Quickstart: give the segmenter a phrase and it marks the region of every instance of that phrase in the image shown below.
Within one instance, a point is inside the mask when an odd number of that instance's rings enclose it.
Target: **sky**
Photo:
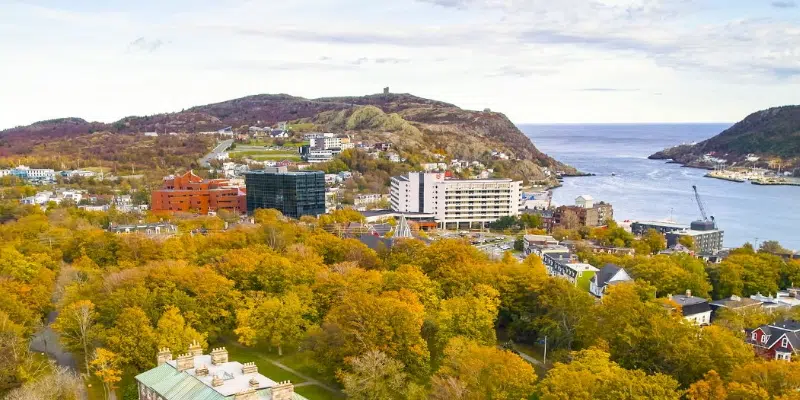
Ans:
[[[800,0],[215,0],[0,0],[0,129],[61,117],[81,117],[88,120],[111,122],[130,115],[149,115],[261,93],[286,93],[307,98],[378,93],[384,88],[452,103],[464,108],[500,110],[517,123],[697,122],[736,122],[755,110],[800,102]]]

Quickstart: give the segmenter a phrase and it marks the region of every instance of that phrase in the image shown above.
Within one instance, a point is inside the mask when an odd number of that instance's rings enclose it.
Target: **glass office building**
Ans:
[[[271,169],[273,170],[256,171],[245,173],[245,180],[247,191],[246,200],[248,213],[252,214],[257,209],[277,209],[288,217],[297,218],[306,215],[317,216],[325,213],[325,184],[324,173],[320,171],[302,172],[287,172],[283,170]]]

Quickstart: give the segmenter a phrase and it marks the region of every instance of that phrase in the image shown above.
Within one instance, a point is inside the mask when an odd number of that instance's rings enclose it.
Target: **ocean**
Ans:
[[[671,220],[686,224],[701,217],[691,186],[697,185],[708,214],[715,217],[719,228],[725,231],[725,247],[737,247],[747,242],[760,243],[766,240],[777,240],[786,248],[800,250],[800,187],[786,186],[762,186],[705,178],[705,170],[683,167],[663,161],[646,159],[649,155],[664,148],[683,143],[697,142],[713,136],[727,128],[731,124],[604,124],[566,125],[520,125],[519,127],[541,151],[584,172],[597,174],[592,177],[564,178],[563,187],[554,190],[553,203],[559,205],[573,204],[577,196],[587,194],[593,196],[596,201],[605,201],[613,204],[615,220]]]

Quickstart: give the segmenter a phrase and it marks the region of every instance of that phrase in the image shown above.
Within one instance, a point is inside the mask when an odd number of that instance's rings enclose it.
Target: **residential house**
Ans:
[[[544,247],[549,246],[555,246],[559,244],[559,242],[551,236],[545,235],[525,235],[523,238],[523,243],[524,253],[527,255],[532,254],[534,246]]]
[[[713,301],[710,304],[713,313],[716,314],[721,309],[727,309],[738,312],[742,312],[751,309],[761,308],[762,302],[758,300],[749,298],[743,298],[739,296],[733,295],[729,297]]]
[[[607,287],[614,284],[625,282],[629,282],[633,280],[627,272],[622,267],[609,263],[602,268],[591,278],[589,292],[598,298],[602,298],[605,293]]]
[[[779,291],[773,296],[772,294],[765,296],[760,293],[750,296],[751,299],[762,302],[762,307],[769,310],[782,308],[785,309],[800,306],[800,296],[796,288],[783,291]]]
[[[118,234],[141,233],[149,236],[158,235],[172,235],[178,232],[177,226],[169,223],[142,223],[136,224],[113,225],[109,226],[108,231],[114,233]]]
[[[681,311],[684,319],[698,325],[707,325],[710,323],[712,310],[709,303],[706,299],[692,296],[691,290],[687,290],[685,295],[677,295],[669,296],[669,299],[675,303],[681,306]]]
[[[752,330],[746,330],[746,334],[747,342],[753,345],[757,355],[770,360],[783,360],[790,361],[800,353],[800,322],[793,320],[789,320],[778,323],[761,326]]]

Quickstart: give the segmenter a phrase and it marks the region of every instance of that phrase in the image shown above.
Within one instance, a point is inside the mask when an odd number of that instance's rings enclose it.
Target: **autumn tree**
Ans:
[[[558,363],[548,372],[546,377],[539,383],[538,390],[541,400],[601,400],[634,399],[679,400],[681,396],[678,382],[669,376],[662,374],[647,375],[643,370],[628,370],[609,360],[609,354],[594,348],[575,353],[570,363]]]
[[[265,296],[259,296],[248,301],[248,307],[237,310],[237,327],[234,332],[238,335],[239,342],[248,346],[252,346],[261,341],[266,342],[270,347],[276,347],[279,357],[283,355],[284,346],[294,346],[305,336],[306,332],[312,325],[308,319],[313,310],[309,303],[310,293],[306,293],[303,298],[293,291],[279,297]]]
[[[173,306],[168,306],[157,323],[156,335],[158,348],[168,348],[172,351],[181,354],[187,352],[189,346],[193,341],[197,341],[203,349],[207,348],[206,334],[202,334],[195,330],[191,325],[187,324],[179,309]]]
[[[451,339],[458,336],[474,341],[482,345],[492,345],[496,343],[495,322],[498,313],[499,299],[499,293],[490,286],[478,285],[475,289],[473,295],[455,297],[441,301],[440,309],[433,313],[432,317],[435,333],[430,340],[434,365],[437,365],[439,359],[442,355],[444,348]]]
[[[385,292],[379,295],[357,292],[350,293],[326,315],[320,332],[313,336],[310,344],[320,364],[332,369],[343,365],[344,360],[374,350],[380,351],[404,364],[407,372],[414,376],[423,376],[427,373],[429,356],[425,343],[420,334],[424,318],[424,308],[415,295],[406,289],[395,292]]]
[[[105,343],[109,351],[117,355],[118,360],[121,365],[130,366],[139,371],[146,370],[154,364],[155,355],[157,351],[157,337],[150,320],[140,307],[125,308],[116,319],[114,326],[105,332]],[[136,332],[135,336],[130,334]]]
[[[686,396],[688,400],[724,400],[728,398],[728,394],[724,382],[716,371],[712,370],[705,374],[703,379],[692,384],[687,391]]]
[[[663,234],[654,229],[649,229],[642,237],[642,241],[646,243],[650,249],[651,254],[656,254],[662,250],[666,249],[667,243],[666,239]]]
[[[460,397],[452,397],[467,400],[494,399],[527,399],[533,394],[537,377],[533,368],[530,364],[511,352],[499,349],[494,346],[483,346],[473,341],[459,337],[452,339],[445,349],[445,356],[441,367],[434,376],[432,393],[461,393]],[[438,394],[435,398],[441,398]]]
[[[344,386],[343,391],[349,399],[360,400],[370,400],[374,399],[397,400],[422,399],[423,392],[422,388],[413,383],[405,371],[402,363],[377,350],[373,350],[356,357],[351,357],[346,360],[347,369],[337,372],[337,376]]]
[[[50,373],[43,376],[38,379],[27,382],[22,386],[11,391],[5,398],[7,400],[78,400],[84,384],[80,377],[74,372],[67,367],[57,366],[53,366]]]
[[[109,396],[109,393],[116,389],[116,385],[121,379],[122,372],[119,366],[119,361],[116,355],[112,352],[103,348],[97,348],[90,366],[94,369],[94,374],[102,381],[104,388],[104,393],[106,400]]]
[[[88,300],[81,300],[69,304],[62,309],[53,325],[53,329],[59,333],[61,341],[68,350],[79,352],[84,355],[85,371],[90,371],[89,362],[91,355],[90,349],[93,341],[99,332],[98,326],[96,325],[97,317],[94,303]]]
[[[680,237],[678,243],[683,246],[690,250],[695,250],[695,242],[693,237],[688,235],[685,235]]]

